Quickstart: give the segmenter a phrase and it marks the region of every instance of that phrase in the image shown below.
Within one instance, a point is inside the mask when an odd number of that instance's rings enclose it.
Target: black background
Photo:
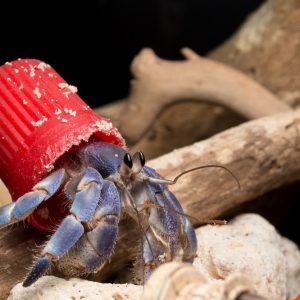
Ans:
[[[125,97],[128,93],[130,75],[129,66],[134,56],[144,47],[152,47],[159,56],[170,59],[180,59],[179,49],[184,46],[188,46],[200,54],[206,53],[221,43],[233,33],[250,12],[254,10],[262,1],[258,0],[155,0],[149,1],[131,0],[58,1],[1,1],[0,32],[1,36],[0,51],[0,64],[19,58],[37,58],[50,64],[71,84],[76,85],[79,89],[79,95],[92,107]]]

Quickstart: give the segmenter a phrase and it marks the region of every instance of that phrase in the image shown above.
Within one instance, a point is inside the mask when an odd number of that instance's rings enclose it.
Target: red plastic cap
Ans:
[[[14,200],[30,190],[45,174],[53,169],[53,164],[59,157],[73,146],[78,145],[83,141],[88,141],[91,137],[119,145],[124,147],[124,141],[119,133],[107,119],[101,117],[92,111],[81,99],[77,94],[77,88],[68,84],[46,63],[32,59],[20,59],[0,66],[0,176],[8,188]]]

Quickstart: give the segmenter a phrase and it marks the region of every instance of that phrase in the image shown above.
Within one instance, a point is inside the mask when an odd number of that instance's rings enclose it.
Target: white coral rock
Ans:
[[[296,286],[300,287],[299,277],[300,261],[300,256],[298,248],[292,242],[282,238],[271,224],[259,215],[253,214],[245,214],[239,216],[234,219],[226,226],[215,226],[209,225],[198,228],[196,232],[198,240],[198,256],[195,261],[194,266],[200,271],[206,274],[213,280],[222,280],[232,274],[241,273],[249,278],[257,293],[269,299],[277,300],[286,299],[294,299],[296,291]]]
[[[251,214],[244,214],[233,219],[228,225],[218,226],[207,225],[196,230],[198,241],[198,256],[195,260],[194,265],[212,284],[221,284],[227,280],[242,273],[250,281],[256,293],[268,299],[276,300],[295,299],[300,287],[300,253],[298,247],[292,242],[280,236],[272,225],[259,215]],[[24,289],[21,284],[16,285],[12,290],[8,300],[19,300],[23,299],[38,300],[89,299],[137,300],[142,298],[143,287],[130,284],[104,284],[78,279],[65,280],[51,276],[44,276],[33,285]]]
[[[118,300],[125,299],[127,300],[140,299],[143,287],[130,284],[118,284],[100,283],[74,278],[67,280],[51,276],[44,276],[31,286],[26,288],[23,288],[21,283],[17,284],[12,290],[7,300],[22,300],[26,299],[35,300],[64,300],[68,299],[73,300],[81,300],[85,299],[92,300]]]

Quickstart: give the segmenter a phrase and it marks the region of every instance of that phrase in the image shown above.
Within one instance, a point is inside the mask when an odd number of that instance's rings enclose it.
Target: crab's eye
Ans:
[[[127,167],[132,168],[133,164],[132,158],[130,154],[128,153],[126,153],[123,160]]]
[[[145,157],[143,153],[144,152],[138,152],[140,160],[142,167],[145,165]]]

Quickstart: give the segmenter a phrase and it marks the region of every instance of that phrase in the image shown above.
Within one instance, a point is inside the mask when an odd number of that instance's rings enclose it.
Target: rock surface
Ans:
[[[239,272],[248,277],[255,289],[257,293],[269,299],[293,299],[299,291],[300,283],[300,253],[298,247],[292,242],[282,237],[278,234],[273,226],[260,216],[255,214],[245,214],[237,217],[230,222],[225,226],[216,226],[208,225],[197,229],[198,247],[198,256],[195,261],[194,265],[196,269],[205,274],[213,280],[217,280],[224,279],[231,275]]]
[[[243,274],[251,283],[256,293],[268,299],[277,300],[287,299],[291,300],[295,298],[300,289],[300,253],[298,247],[292,242],[280,236],[272,225],[259,215],[251,214],[245,214],[237,217],[224,226],[215,226],[209,225],[201,227],[196,230],[198,241],[198,255],[193,266],[214,284],[237,274]],[[16,285],[11,292],[8,300],[19,300],[23,299],[38,300],[44,300],[53,299],[58,300],[69,299],[73,300],[86,299],[138,300],[142,298],[143,287],[130,284],[104,284],[75,278],[66,280],[50,276],[44,276],[29,288],[23,288],[21,284]]]
[[[68,299],[73,300],[100,300],[129,300],[140,299],[142,293],[143,287],[130,284],[105,284],[74,278],[66,280],[52,276],[44,276],[36,283],[29,287],[23,288],[21,283],[17,284],[12,290],[7,300],[22,300],[26,299],[35,300],[64,300]]]

